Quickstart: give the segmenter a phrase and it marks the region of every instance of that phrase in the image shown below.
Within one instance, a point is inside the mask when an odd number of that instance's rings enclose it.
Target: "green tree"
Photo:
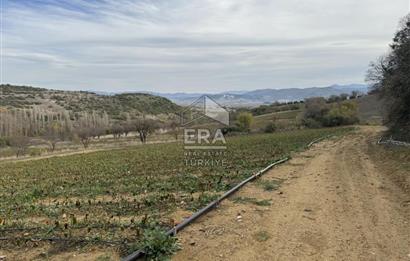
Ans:
[[[305,105],[302,122],[306,126],[310,128],[318,128],[322,127],[322,122],[325,115],[328,112],[329,108],[325,98],[321,97],[312,97],[314,98],[309,98],[305,100]]]
[[[410,140],[410,13],[401,22],[400,28],[396,33],[390,46],[390,50],[388,54],[379,58],[376,62],[371,62],[367,77],[367,81],[371,83],[375,92],[378,92],[384,103],[387,111],[386,120],[386,124],[389,128],[392,135],[406,140]]]
[[[251,113],[247,112],[241,112],[237,117],[237,124],[239,128],[243,131],[250,131],[251,125],[253,121],[253,116]]]

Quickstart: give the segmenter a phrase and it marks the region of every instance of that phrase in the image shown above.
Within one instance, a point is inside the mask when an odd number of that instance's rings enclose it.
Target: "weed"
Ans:
[[[98,257],[97,256],[96,261],[110,261],[112,260],[110,255],[102,255]]]
[[[149,229],[144,232],[141,242],[137,245],[138,249],[143,249],[148,260],[169,260],[170,256],[180,249],[180,247],[177,241],[177,238],[169,236],[162,229],[157,227],[158,228]],[[134,252],[137,249],[133,249]]]
[[[264,231],[260,231],[256,233],[255,232],[254,237],[257,241],[262,242],[266,241],[270,238],[270,234],[268,232]]]
[[[283,180],[277,179],[273,180],[259,180],[257,184],[261,186],[262,186],[265,191],[270,191],[277,190],[280,186],[282,184]]]
[[[254,204],[258,206],[270,206],[272,204],[270,200],[257,200],[256,198],[244,197],[236,197],[232,200],[236,203],[249,203]]]

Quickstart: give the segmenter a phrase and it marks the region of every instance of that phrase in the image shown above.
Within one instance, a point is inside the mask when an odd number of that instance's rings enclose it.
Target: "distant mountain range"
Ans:
[[[224,92],[215,94],[197,93],[163,93],[149,92],[150,94],[167,98],[175,103],[179,105],[188,105],[190,104],[203,95],[207,95],[214,99],[217,102],[225,106],[233,107],[258,106],[264,104],[270,104],[276,101],[282,102],[302,100],[311,97],[328,97],[332,95],[339,95],[343,93],[349,94],[353,91],[364,93],[368,93],[368,86],[363,84],[352,84],[348,85],[333,85],[326,87],[295,88],[279,89],[260,89],[252,91],[240,91]]]

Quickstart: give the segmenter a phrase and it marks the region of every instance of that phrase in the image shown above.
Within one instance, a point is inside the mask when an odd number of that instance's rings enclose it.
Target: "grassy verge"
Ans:
[[[377,165],[378,168],[382,169],[384,173],[388,173],[389,174],[388,178],[401,188],[405,194],[410,195],[410,149],[409,147],[378,145],[374,143],[369,144],[368,151],[369,154],[373,160]]]

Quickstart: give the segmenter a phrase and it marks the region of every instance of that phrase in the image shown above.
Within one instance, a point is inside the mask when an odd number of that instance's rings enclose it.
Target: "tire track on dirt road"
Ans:
[[[410,260],[410,218],[409,211],[400,205],[401,199],[406,197],[400,189],[396,187],[376,165],[367,154],[369,140],[377,134],[378,128],[370,127],[364,127],[342,138],[333,139],[314,145],[312,149],[295,155],[290,162],[275,168],[263,176],[262,180],[282,179],[284,182],[278,191],[267,191],[257,182],[247,185],[229,200],[222,203],[219,208],[203,217],[178,235],[184,248],[173,257],[174,260]],[[271,205],[258,205],[251,202],[232,200],[236,197],[271,200]]]

